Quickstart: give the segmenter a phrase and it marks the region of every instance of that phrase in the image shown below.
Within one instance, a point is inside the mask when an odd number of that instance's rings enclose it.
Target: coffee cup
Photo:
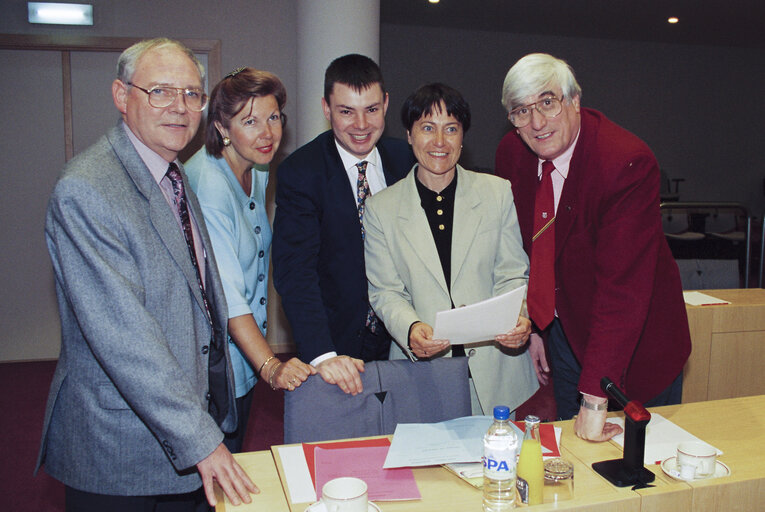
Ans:
[[[688,480],[709,478],[714,475],[716,463],[717,453],[715,448],[703,442],[683,442],[678,445],[677,450],[677,468],[681,478]]]
[[[358,478],[352,477],[339,477],[325,483],[322,489],[322,496],[321,500],[328,512],[368,512],[368,488],[366,482]]]

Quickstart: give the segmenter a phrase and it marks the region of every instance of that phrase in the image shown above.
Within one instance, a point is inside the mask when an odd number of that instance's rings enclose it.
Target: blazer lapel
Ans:
[[[404,178],[406,185],[399,199],[399,228],[403,236],[413,248],[412,254],[420,258],[427,269],[447,296],[449,294],[441,266],[440,260],[426,216],[420,204],[420,197],[417,190],[414,176],[416,169],[410,172],[408,176]]]
[[[149,216],[151,223],[169,252],[183,273],[192,292],[200,306],[205,310],[204,303],[197,280],[196,273],[190,258],[186,241],[175,217],[160,188],[128,138],[121,124],[109,131],[108,137],[118,157],[139,191],[147,200],[149,204]],[[187,185],[186,190],[188,203],[197,222],[201,223],[201,211],[191,189]],[[181,168],[185,183],[188,184],[188,180]]]
[[[585,117],[582,116],[579,137],[569,167],[569,171],[561,195],[556,213],[555,228],[555,246],[556,260],[560,255],[572,228],[578,212],[578,201],[586,192],[579,189],[583,186],[582,176],[589,164],[587,150],[590,144],[587,138],[589,132],[586,128]]]
[[[451,269],[452,283],[456,282],[463,264],[472,245],[482,218],[474,211],[481,201],[480,194],[475,190],[473,176],[457,165],[458,179],[455,195],[452,240]]]
[[[353,212],[358,213],[357,198],[350,186],[348,176],[344,167],[336,146],[334,137],[331,130],[325,140],[324,149],[325,169],[329,193],[333,200],[332,208],[340,209],[342,217],[349,217]]]

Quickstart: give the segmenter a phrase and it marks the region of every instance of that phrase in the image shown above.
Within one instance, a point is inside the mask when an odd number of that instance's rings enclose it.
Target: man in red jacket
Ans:
[[[515,129],[504,137],[496,152],[496,173],[511,181],[525,249],[531,260],[528,300],[529,311],[537,333],[531,337],[530,348],[540,382],[546,383],[548,367],[541,336],[547,339],[559,417],[567,419],[578,413],[575,428],[578,437],[602,442],[621,432],[621,427],[605,422],[607,398],[599,386],[602,377],[610,377],[630,398],[651,406],[681,402],[682,369],[690,353],[690,336],[678,270],[663,235],[659,207],[659,166],[648,145],[595,110],[580,107],[581,90],[570,67],[564,61],[543,53],[524,56],[508,72],[503,87],[503,104]]]

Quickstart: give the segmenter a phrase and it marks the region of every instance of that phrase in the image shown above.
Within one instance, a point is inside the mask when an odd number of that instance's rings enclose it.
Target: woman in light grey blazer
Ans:
[[[531,360],[524,346],[531,331],[531,325],[524,311],[513,331],[497,334],[493,340],[452,346],[448,340],[434,340],[432,327],[437,312],[477,302],[525,285],[528,277],[528,260],[523,248],[510,186],[506,180],[466,170],[458,165],[463,136],[470,126],[470,108],[459,92],[444,84],[423,85],[406,100],[402,109],[402,118],[417,161],[407,177],[367,200],[363,222],[365,230],[365,257],[370,303],[397,343],[391,347],[391,359],[408,357],[412,360],[464,355],[469,357],[470,383],[474,414],[489,414],[495,405],[508,405],[513,411],[539,388]]]

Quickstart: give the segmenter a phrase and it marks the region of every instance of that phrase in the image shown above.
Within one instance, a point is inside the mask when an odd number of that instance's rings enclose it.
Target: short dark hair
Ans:
[[[222,137],[214,123],[218,122],[226,128],[230,126],[230,120],[241,111],[250,98],[273,95],[277,101],[283,124],[286,120],[285,114],[281,113],[285,105],[287,97],[285,87],[277,76],[272,73],[245,67],[236,70],[228,74],[216,85],[211,94],[209,104],[205,128],[205,146],[208,153],[216,157],[220,157],[224,147]]]
[[[370,58],[359,54],[349,54],[332,60],[325,73],[324,88],[324,98],[328,104],[335,83],[341,83],[349,86],[357,92],[360,92],[378,82],[384,96],[385,88],[381,71],[378,65]]]
[[[441,102],[445,106],[447,114],[453,116],[461,125],[464,133],[468,132],[471,121],[471,116],[469,104],[457,90],[441,83],[430,83],[422,86],[412,93],[404,102],[401,112],[401,119],[406,130],[410,131],[414,123],[424,116],[429,116],[435,111],[441,112]]]

